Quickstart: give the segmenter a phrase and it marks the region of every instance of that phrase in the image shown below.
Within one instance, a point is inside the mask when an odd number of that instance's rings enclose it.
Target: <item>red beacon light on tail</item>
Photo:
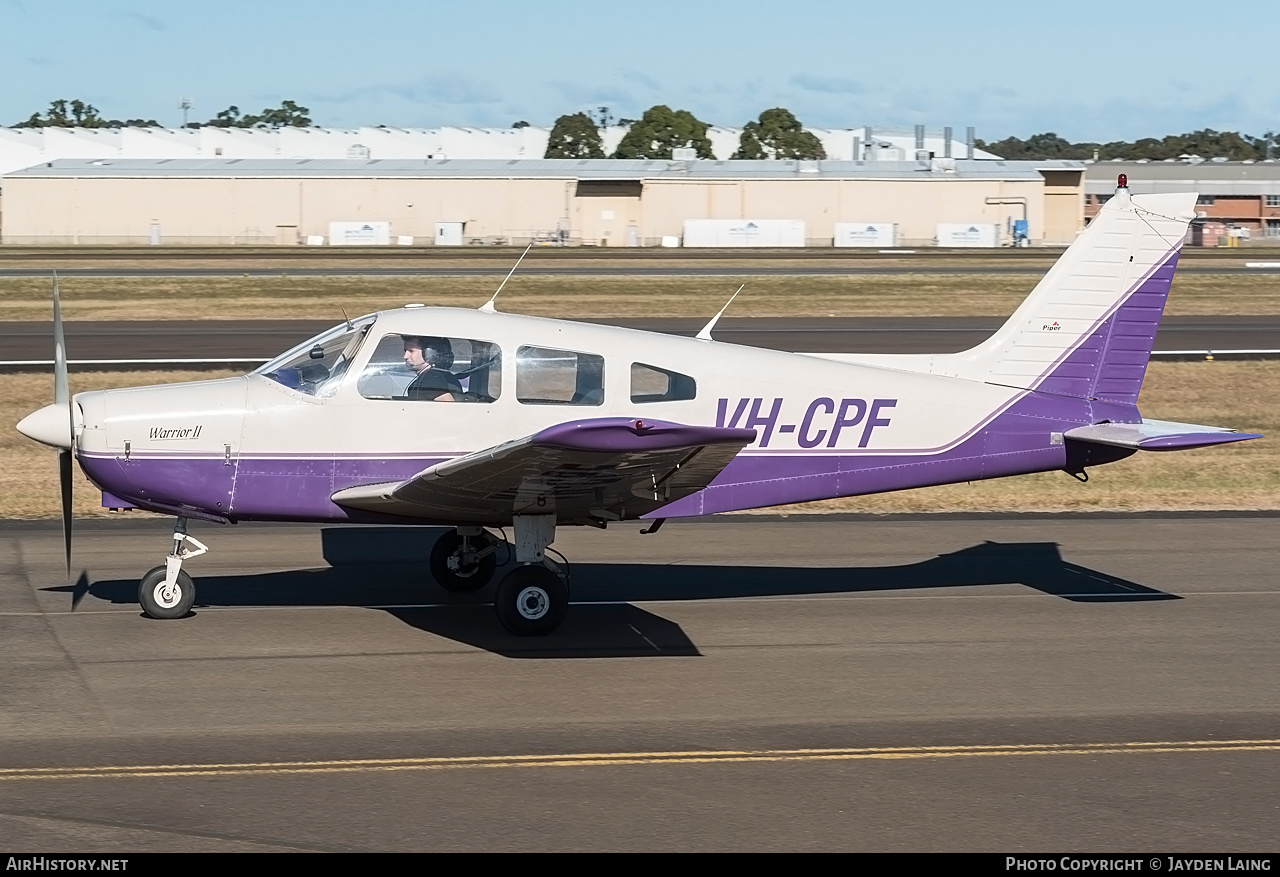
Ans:
[[[1128,187],[1127,182],[1127,174],[1122,173],[1118,175],[1117,184],[1117,189],[1126,189],[1126,191]]]

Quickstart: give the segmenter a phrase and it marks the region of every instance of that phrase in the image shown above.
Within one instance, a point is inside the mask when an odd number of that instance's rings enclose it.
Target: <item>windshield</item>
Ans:
[[[374,323],[376,316],[367,316],[350,323],[343,323],[287,351],[254,371],[287,387],[314,396],[329,396],[336,390],[367,333]]]

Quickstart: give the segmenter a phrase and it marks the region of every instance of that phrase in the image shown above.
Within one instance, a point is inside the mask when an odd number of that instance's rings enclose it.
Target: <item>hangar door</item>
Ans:
[[[614,246],[640,246],[643,242],[640,236],[642,183],[638,180],[579,180],[576,185],[574,203],[574,231],[580,234],[583,245]]]

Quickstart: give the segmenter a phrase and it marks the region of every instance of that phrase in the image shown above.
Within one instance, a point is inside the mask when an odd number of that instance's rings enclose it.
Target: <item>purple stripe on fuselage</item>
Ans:
[[[938,454],[862,453],[839,456],[795,454],[739,454],[706,490],[663,508],[651,516],[691,515],[892,490],[1061,468],[1065,461],[1064,446],[1050,444],[1049,434],[1094,422],[1089,401],[1027,393],[963,442]],[[236,466],[234,499],[229,515],[241,520],[282,520],[339,521],[372,520],[376,517],[339,507],[330,500],[333,493],[346,487],[404,480],[442,460],[427,456],[419,459],[241,459]],[[171,485],[182,479],[190,486],[205,477],[218,480],[225,467],[221,457],[201,461],[135,458],[129,465],[138,486],[154,493],[156,485]],[[83,460],[94,473],[121,467],[112,457]],[[146,497],[117,488],[110,491],[146,508]]]

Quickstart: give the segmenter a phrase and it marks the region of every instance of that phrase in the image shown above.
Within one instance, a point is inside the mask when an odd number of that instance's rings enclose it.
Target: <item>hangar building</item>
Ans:
[[[50,161],[4,175],[0,241],[31,245],[167,243],[201,245],[387,242],[417,245],[486,243],[621,246],[673,245],[685,236],[689,222],[719,221],[746,232],[784,221],[801,236],[799,245],[831,246],[848,226],[891,227],[894,247],[941,244],[942,226],[993,230],[987,245],[1007,245],[1022,228],[1030,245],[1070,244],[1084,223],[1084,163],[1073,161],[1026,162],[937,158],[909,161],[525,160],[379,159],[103,159]],[[366,241],[338,236],[352,225],[374,230]]]

